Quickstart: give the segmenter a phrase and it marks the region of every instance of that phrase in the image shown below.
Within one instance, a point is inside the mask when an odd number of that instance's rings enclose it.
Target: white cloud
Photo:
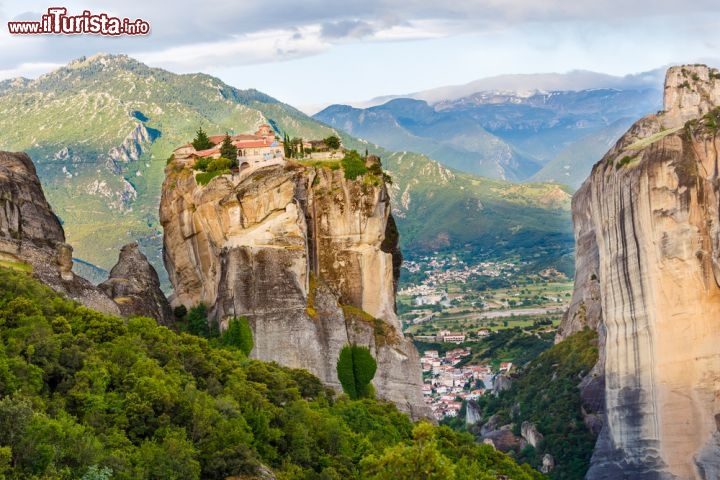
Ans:
[[[354,42],[360,39],[369,42],[398,41],[437,38],[447,35],[448,23],[422,20],[417,22],[396,24],[386,21],[370,23],[355,23],[319,24],[290,29],[274,29],[233,36],[229,39],[173,47],[155,51],[138,52],[135,56],[140,60],[153,65],[185,72],[238,65],[249,65],[292,60],[326,52],[338,43]]]
[[[332,89],[343,89],[363,98],[371,84],[377,83],[375,94],[465,82],[489,75],[587,69],[616,74],[643,71],[673,62],[690,62],[717,55],[720,1],[698,0],[683,3],[676,0],[603,0],[571,2],[567,0],[466,0],[446,3],[435,0],[248,0],[208,0],[201,2],[179,0],[169,7],[167,3],[142,0],[126,0],[110,4],[107,0],[67,0],[64,4],[72,15],[86,10],[148,21],[152,31],[147,37],[53,36],[9,36],[4,22],[18,16],[38,19],[50,4],[33,0],[11,0],[0,4],[0,78],[18,75],[34,76],[46,65],[64,64],[73,59],[98,52],[125,53],[151,65],[178,71],[243,72],[223,79],[241,87],[243,80],[257,74],[265,86],[277,83],[277,89],[289,100],[299,96],[311,101],[308,91],[320,90],[324,96]],[[338,75],[335,81],[319,89],[318,78],[297,73],[310,70]],[[307,83],[307,90],[301,94],[286,88]]]
[[[0,70],[0,79],[14,78],[19,77],[26,77],[33,78],[47,72],[58,68],[64,65],[60,63],[49,63],[23,63],[14,68]]]
[[[224,66],[257,64],[287,60],[317,54],[328,49],[330,45],[320,38],[319,27],[305,27],[297,30],[270,30],[234,36],[227,40],[178,46],[156,51],[139,52],[135,57],[144,62],[180,71],[193,71]]]
[[[250,55],[250,61],[232,60],[240,63],[273,62],[324,51],[337,43],[369,41],[394,41],[513,29],[523,24],[582,22],[607,25],[634,24],[638,30],[650,19],[665,15],[677,20],[678,29],[689,23],[682,20],[700,12],[708,22],[714,19],[716,24],[720,15],[720,3],[715,0],[697,0],[685,3],[674,0],[646,0],[630,2],[623,0],[604,0],[571,2],[566,0],[467,0],[456,2],[439,2],[435,0],[313,0],[275,0],[271,2],[264,0],[208,0],[202,3],[188,0],[178,0],[169,8],[167,3],[142,0],[125,0],[121,4],[98,0],[69,0],[66,4],[69,14],[78,14],[86,9],[96,14],[105,13],[133,19],[141,18],[151,23],[151,34],[143,38],[108,38],[86,35],[75,41],[55,36],[45,36],[33,39],[26,37],[13,39],[14,51],[0,51],[0,68],[11,69],[25,62],[65,62],[74,57],[91,54],[97,51],[120,52],[131,54],[155,52],[178,52],[184,47],[191,53],[205,46],[227,43],[231,52],[239,51]],[[49,7],[45,2],[13,0],[2,5],[3,23],[13,18],[38,18]],[[275,42],[281,45],[263,59],[243,45],[257,38],[263,53],[268,53],[268,44]],[[317,31],[309,42],[289,39],[287,33],[296,29]],[[704,29],[694,34],[714,37],[716,30]],[[29,41],[35,45],[31,50],[23,48]],[[548,38],[552,37],[552,31],[547,31]]]

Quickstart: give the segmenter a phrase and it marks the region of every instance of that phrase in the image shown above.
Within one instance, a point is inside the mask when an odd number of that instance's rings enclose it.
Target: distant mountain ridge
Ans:
[[[519,181],[530,179],[567,183],[575,188],[579,185],[578,178],[586,176],[591,166],[607,149],[605,143],[594,142],[593,133],[603,136],[614,135],[613,142],[622,131],[612,127],[618,122],[629,125],[632,119],[656,110],[660,107],[661,90],[644,84],[650,81],[643,76],[639,88],[600,88],[544,92],[537,89],[531,91],[483,90],[461,97],[443,90],[449,97],[441,100],[437,95],[414,95],[434,100],[434,102],[416,98],[395,98],[383,104],[363,109],[344,105],[331,105],[313,117],[336,128],[394,150],[420,151],[454,168],[488,177]],[[570,177],[565,174],[566,166],[571,166],[576,175]],[[574,151],[574,157],[556,158],[567,151]],[[473,83],[470,88],[479,88],[483,83]],[[548,172],[543,172],[545,165],[553,165]]]
[[[366,108],[385,103],[396,98],[411,98],[425,101],[431,105],[444,101],[459,99],[480,92],[496,92],[513,94],[519,96],[530,96],[534,94],[555,91],[573,91],[614,88],[623,90],[630,89],[656,88],[662,84],[665,68],[659,68],[650,71],[622,76],[617,76],[584,70],[574,70],[566,73],[516,74],[501,75],[483,78],[459,85],[448,85],[407,94],[386,95],[374,98],[369,101],[350,103],[359,108]]]
[[[370,141],[391,150],[406,150],[420,152],[438,160],[449,167],[493,178],[516,180],[521,177],[524,170],[536,171],[541,167],[475,122],[469,121],[465,115],[438,111],[423,101],[410,99],[395,99],[385,104],[364,110],[343,106],[331,106],[313,117],[347,133]]]

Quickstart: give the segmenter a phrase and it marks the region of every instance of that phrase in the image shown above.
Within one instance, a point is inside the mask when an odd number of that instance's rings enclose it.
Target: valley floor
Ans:
[[[466,262],[452,255],[435,255],[405,262],[397,302],[405,333],[412,336],[423,355],[421,359],[424,383],[423,390],[424,396],[438,420],[455,417],[463,410],[463,402],[477,399],[487,391],[495,391],[497,375],[508,374],[527,363],[552,345],[556,328],[569,303],[573,285],[572,281],[557,271],[550,269],[528,274],[523,263],[514,260]]]

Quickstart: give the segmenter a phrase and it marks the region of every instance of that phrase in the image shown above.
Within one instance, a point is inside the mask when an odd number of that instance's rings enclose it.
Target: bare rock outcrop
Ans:
[[[479,423],[482,419],[482,412],[479,406],[476,401],[472,400],[468,400],[466,404],[466,411],[465,424],[468,426],[473,426]]]
[[[32,270],[33,275],[55,290],[91,308],[110,314],[120,314],[116,304],[96,287],[86,280],[72,273],[72,247],[65,243],[65,236],[61,225],[46,199],[34,166],[29,156],[24,153],[0,152],[0,260],[13,264],[28,265]]]
[[[295,165],[273,165],[216,177],[205,186],[198,185],[191,170],[179,161],[168,165],[159,214],[164,230],[164,260],[175,292],[171,303],[190,307],[202,302],[207,304],[210,318],[223,328],[232,316],[248,316],[254,335],[253,357],[311,371],[328,385],[340,390],[335,367],[339,352],[345,344],[367,345],[377,359],[378,369],[373,381],[378,397],[392,401],[415,417],[430,415],[421,395],[421,376],[416,349],[403,335],[395,311],[394,292],[399,264],[398,236],[390,212],[389,196],[381,177],[369,174],[352,181],[345,178],[342,170]]]
[[[549,474],[551,472],[555,469],[555,461],[553,456],[549,454],[544,454],[542,460],[542,464],[540,469],[541,473],[545,474]]]
[[[141,252],[137,243],[133,242],[122,247],[117,264],[110,270],[109,279],[97,286],[119,306],[120,312],[124,317],[135,316],[146,316],[156,319],[159,324],[169,327],[174,327],[174,320],[172,310],[168,301],[160,287],[160,282],[156,271],[149,262],[146,256]]]
[[[528,443],[521,437],[515,436],[512,431],[512,425],[505,425],[495,430],[488,431],[481,436],[480,439],[483,443],[490,441],[494,448],[505,453],[512,451],[521,451]]]
[[[508,390],[512,387],[513,379],[509,375],[505,374],[497,374],[493,380],[493,389],[496,395],[500,393],[500,392]]]
[[[537,429],[536,425],[533,423],[528,421],[524,421],[521,425],[521,435],[531,446],[536,448],[543,440],[543,436]]]
[[[670,68],[665,86],[665,111],[639,120],[595,166],[590,176],[573,198],[573,214],[577,244],[576,283],[572,303],[561,327],[560,340],[587,325],[600,331],[600,363],[591,374],[604,385],[605,420],[592,459],[587,479],[717,479],[720,451],[716,422],[720,407],[720,323],[716,321],[720,313],[720,178],[718,126],[720,122],[720,73],[715,69],[695,65]],[[588,396],[588,403],[599,401],[596,394]]]

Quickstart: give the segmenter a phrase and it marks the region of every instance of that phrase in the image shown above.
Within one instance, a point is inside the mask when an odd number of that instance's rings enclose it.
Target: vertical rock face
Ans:
[[[352,181],[345,179],[342,170],[286,165],[267,166],[251,172],[217,177],[206,186],[198,186],[191,171],[176,161],[167,167],[160,210],[161,222],[164,228],[164,260],[175,291],[173,302],[190,307],[202,302],[208,306],[211,319],[224,327],[229,318],[244,315],[250,319],[254,335],[253,357],[309,370],[327,384],[339,389],[336,364],[340,349],[347,344],[369,346],[379,364],[374,382],[378,397],[392,401],[415,417],[429,414],[420,394],[421,376],[417,354],[411,342],[403,337],[394,308],[394,291],[398,264],[397,234],[390,213],[389,197],[382,179],[369,174]]]
[[[55,290],[87,306],[106,313],[119,315],[119,310],[116,304],[88,281],[72,273],[72,247],[65,243],[65,235],[60,223],[46,200],[34,166],[30,158],[24,153],[0,152],[0,261],[24,264],[31,266],[34,275]]]
[[[120,311],[123,316],[148,316],[156,319],[159,324],[170,327],[174,326],[174,320],[171,308],[167,299],[161,291],[158,275],[146,257],[140,250],[138,245],[135,241],[122,247],[117,264],[113,267],[107,280],[98,286],[107,295],[119,306]]]
[[[601,363],[594,372],[603,375],[606,421],[599,437],[587,479],[705,479],[716,478],[720,463],[720,435],[716,419],[720,413],[720,253],[720,175],[718,166],[720,111],[720,72],[703,66],[672,67],[667,74],[664,112],[644,118],[635,124],[601,160],[573,199],[577,252],[576,283],[572,303],[561,327],[561,338],[587,325],[604,333],[601,343]]]

